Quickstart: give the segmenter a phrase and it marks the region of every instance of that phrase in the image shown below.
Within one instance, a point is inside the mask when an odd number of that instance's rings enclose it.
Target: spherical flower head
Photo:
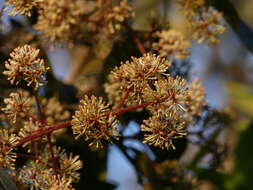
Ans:
[[[143,96],[146,102],[154,102],[146,108],[152,113],[161,112],[166,115],[166,112],[174,111],[181,112],[181,113],[186,111],[186,107],[189,103],[188,85],[186,81],[182,78],[178,76],[176,78],[170,77],[172,76],[168,76],[165,78],[157,80],[154,84],[154,88],[149,87],[145,88],[143,92]]]
[[[67,179],[71,179],[71,182],[77,181],[80,179],[80,175],[78,171],[79,170],[82,168],[83,164],[78,155],[75,156],[71,153],[67,154],[64,148],[54,146],[53,149],[54,155],[56,156],[58,164],[59,170],[59,176],[63,176]],[[48,161],[51,160],[51,153],[49,147],[50,146],[46,146],[45,150],[41,156],[42,157],[41,160],[45,165],[48,165]]]
[[[4,102],[6,105],[6,107],[1,109],[7,116],[11,119],[12,123],[16,123],[17,117],[18,115],[22,114],[23,111],[27,111],[28,110],[29,102],[29,94],[27,91],[23,91],[19,90],[20,91],[10,93],[9,98],[5,98],[4,101]]]
[[[13,151],[14,147],[18,140],[18,136],[17,138],[14,134],[10,134],[8,130],[2,129],[0,131],[0,169],[6,169],[6,168],[14,170],[15,168],[14,163],[15,165],[16,155]]]
[[[8,76],[8,80],[10,80],[11,84],[18,84],[21,79],[23,79],[28,82],[28,86],[32,85],[35,89],[42,85],[45,79],[44,75],[49,68],[45,68],[44,60],[38,58],[39,52],[39,50],[32,47],[33,46],[27,45],[23,45],[25,46],[15,48],[12,53],[11,51],[10,57],[12,57],[5,62],[5,66],[7,70],[4,71],[3,74]]]
[[[184,37],[180,32],[173,30],[166,30],[159,32],[156,34],[159,39],[160,40],[156,43],[153,43],[152,45],[154,50],[157,50],[162,57],[168,57],[172,59],[176,58],[177,59],[186,59],[189,55],[189,53],[188,48],[190,47],[190,43],[188,40],[184,39]]]
[[[86,12],[86,7],[83,0],[74,0],[76,1],[68,0],[46,0],[41,5],[41,10],[39,11],[39,15],[38,20],[34,28],[41,32],[52,42],[58,42],[62,43],[67,42],[78,36],[80,34],[81,24],[84,20],[83,17]]]
[[[148,133],[146,134],[145,134],[144,138],[143,143],[146,143],[150,145],[153,145],[162,149],[167,149],[171,148],[175,149],[174,144],[173,146],[172,140],[176,138],[181,138],[185,136],[187,134],[184,129],[184,124],[179,117],[179,115],[175,112],[171,112],[167,115],[169,116],[158,115],[154,115],[147,120],[144,120],[143,124],[141,126],[141,131]]]
[[[155,81],[159,76],[164,74],[167,70],[171,63],[167,61],[163,58],[151,54],[147,54],[142,57],[138,58],[133,57],[131,62],[128,61],[124,63],[121,63],[121,67],[117,67],[108,75],[108,83],[105,84],[105,91],[107,92],[110,102],[115,104],[119,102],[121,95],[131,87],[132,88],[131,92],[128,97],[127,103],[130,104],[142,103],[142,92],[144,88]]]
[[[11,5],[12,7],[12,9],[9,13],[9,15],[13,15],[15,16],[20,14],[23,15],[31,16],[31,12],[32,8],[38,6],[38,4],[43,0],[6,0],[5,3],[7,5]]]
[[[90,142],[89,146],[94,146],[97,148],[103,148],[103,142],[106,141],[112,143],[112,139],[118,136],[118,134],[115,127],[117,122],[116,121],[116,116],[109,114],[110,108],[109,110],[109,105],[105,103],[101,97],[98,98],[94,96],[89,97],[85,96],[80,102],[81,104],[73,117],[71,124],[72,124],[73,133],[78,139],[80,136],[84,136],[85,140]]]

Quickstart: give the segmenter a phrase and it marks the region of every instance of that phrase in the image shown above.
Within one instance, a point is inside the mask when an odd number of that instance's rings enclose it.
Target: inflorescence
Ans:
[[[188,81],[182,77],[169,75],[169,70],[174,59],[187,59],[190,55],[189,51],[190,43],[180,32],[172,29],[153,32],[150,36],[158,39],[149,44],[150,53],[145,53],[145,47],[137,40],[142,57],[132,57],[130,61],[125,61],[111,71],[104,86],[108,101],[107,103],[102,97],[90,96],[86,95],[80,100],[80,104],[70,120],[71,115],[61,104],[56,96],[49,99],[38,97],[38,89],[46,83],[46,74],[49,69],[45,64],[39,49],[28,45],[17,47],[10,53],[10,57],[5,63],[6,69],[3,73],[11,83],[17,85],[24,82],[31,88],[31,93],[21,89],[10,93],[9,97],[4,99],[5,107],[1,109],[6,115],[6,120],[10,120],[13,125],[18,123],[20,126],[16,128],[8,126],[0,130],[0,169],[9,169],[19,185],[24,188],[47,190],[74,190],[72,184],[80,179],[79,171],[83,165],[79,157],[67,152],[63,149],[53,145],[58,133],[62,133],[61,129],[71,126],[75,139],[84,139],[91,147],[102,148],[108,144],[117,142],[121,137],[117,128],[120,115],[130,111],[141,111],[145,109],[149,112],[149,118],[145,119],[140,127],[143,143],[163,149],[174,149],[173,140],[177,138],[184,138],[187,134],[187,127],[195,118],[201,114],[203,106],[206,104],[204,87],[198,79]],[[127,0],[97,0],[93,1],[79,0],[74,1],[68,0],[35,0],[29,1],[7,0],[6,5],[12,5],[13,9],[9,14],[15,15],[20,14],[31,16],[33,8],[38,12],[38,18],[34,28],[40,32],[52,42],[62,44],[74,41],[91,35],[95,38],[101,34],[109,36],[114,35],[123,28],[128,29],[126,20],[134,16],[133,9]],[[193,34],[192,38],[200,42],[216,43],[219,35],[225,31],[221,14],[211,7],[206,7],[204,0],[173,0],[181,6],[181,11],[188,21],[189,26]],[[28,158],[28,162],[20,169],[15,168],[15,161],[18,156]],[[16,154],[14,149],[22,145],[29,155]]]

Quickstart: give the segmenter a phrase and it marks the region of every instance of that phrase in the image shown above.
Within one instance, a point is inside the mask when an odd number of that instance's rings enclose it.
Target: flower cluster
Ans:
[[[25,46],[15,48],[12,53],[11,51],[10,57],[12,57],[5,62],[5,66],[7,70],[2,73],[7,76],[8,76],[8,80],[10,80],[11,84],[18,84],[21,79],[23,79],[28,82],[28,86],[32,85],[35,89],[42,85],[45,78],[44,74],[50,69],[46,67],[43,59],[39,59],[38,57],[39,53],[39,50],[32,47],[28,45],[23,45]]]
[[[31,12],[32,8],[38,6],[38,4],[43,0],[28,0],[30,1],[24,0],[6,0],[5,3],[7,5],[11,5],[13,9],[8,13],[11,15],[15,15],[13,16],[20,14],[24,15],[31,16]]]
[[[187,135],[185,131],[185,129],[184,122],[180,121],[182,120],[179,115],[175,112],[169,112],[171,113],[166,115],[168,116],[157,115],[159,114],[151,116],[149,119],[143,121],[143,123],[141,126],[141,130],[147,133],[144,138],[143,142],[152,145],[159,147],[162,149],[166,148],[167,149],[171,148],[171,146],[174,150],[175,148],[172,142],[172,139],[177,138],[181,138]]]
[[[15,134],[10,134],[8,130],[2,129],[0,131],[0,169],[6,168],[13,169],[15,168],[15,166],[14,164],[16,159],[16,155],[13,151],[15,144],[19,138],[14,135]]]
[[[144,140],[145,143],[167,149],[171,147],[173,148],[172,139],[182,137],[186,135],[184,128],[188,119],[193,117],[193,115],[199,113],[204,104],[205,92],[202,86],[199,82],[194,81],[192,85],[188,84],[188,82],[182,78],[178,76],[175,78],[166,73],[171,63],[163,59],[158,56],[148,54],[138,58],[132,58],[133,62],[122,63],[120,67],[115,68],[108,76],[108,82],[105,86],[105,89],[108,94],[109,100],[116,104],[122,102],[120,97],[124,97],[124,91],[126,95],[123,106],[141,105],[145,105],[146,109],[150,111],[151,117],[143,122],[141,130],[146,133]]]
[[[93,1],[81,0],[77,0],[73,1],[69,0],[49,0],[45,1],[41,0],[32,0],[28,1],[24,0],[7,0],[6,3],[8,5],[13,5],[13,10],[9,13],[13,15],[22,14],[31,16],[31,11],[33,7],[38,8],[38,20],[34,27],[35,29],[44,34],[47,39],[54,43],[58,42],[62,44],[66,42],[70,42],[71,43],[75,40],[85,37],[84,33],[89,34],[95,35],[98,33],[108,34],[108,35],[117,33],[116,31],[120,30],[122,24],[126,19],[130,18],[134,15],[132,7],[128,4],[127,0],[97,0]]]
[[[112,138],[114,138],[118,136],[115,126],[117,122],[116,117],[110,114],[109,111],[109,105],[105,104],[100,96],[100,98],[93,96],[90,97],[86,96],[80,102],[81,104],[73,117],[71,124],[72,124],[73,134],[78,138],[84,134],[85,140],[90,142],[89,146],[94,146],[97,148],[102,148],[103,146],[103,142],[105,141],[112,142]]]
[[[41,32],[52,42],[65,42],[71,40],[75,36],[79,35],[81,29],[80,25],[83,21],[83,17],[86,13],[85,5],[83,0],[77,0],[73,1],[69,0],[49,0],[41,2],[41,9],[40,9],[37,23],[35,25],[35,29]]]
[[[205,0],[173,0],[181,6],[181,11],[185,17],[188,25],[193,34],[192,33],[192,38],[198,42],[201,43],[205,41],[209,43],[216,43],[219,41],[218,36],[224,33],[225,32],[225,28],[223,23],[222,22],[222,14],[220,13],[212,7],[206,7],[205,4]]]
[[[46,146],[44,151],[41,155],[40,160],[32,161],[24,166],[17,174],[18,182],[24,187],[29,187],[32,189],[36,189],[47,190],[45,189],[60,190],[64,189],[68,190],[72,189],[72,183],[79,180],[80,174],[76,171],[82,169],[82,163],[79,159],[79,156],[74,156],[71,154],[67,154],[65,150],[58,147],[53,147],[53,150],[57,156],[57,160],[59,168],[58,169],[58,174],[54,175],[53,169],[48,167],[48,162],[51,158],[50,151],[48,146]]]
[[[30,105],[29,100],[30,102],[29,94],[27,91],[19,90],[20,91],[10,93],[9,98],[5,98],[4,101],[4,102],[6,105],[6,107],[1,109],[10,119],[13,122],[11,123],[16,123],[17,119],[17,115],[18,116],[24,112],[28,111]]]
[[[188,47],[189,48],[190,47],[190,43],[188,40],[184,39],[183,35],[179,32],[174,30],[164,30],[160,32],[155,33],[157,34],[156,35],[159,39],[159,41],[155,43],[152,44],[153,49],[159,52],[159,55],[163,57],[168,57],[172,59],[174,58],[179,59],[186,59],[189,55]]]
[[[124,63],[121,63],[121,67],[115,67],[115,69],[109,74],[108,79],[108,83],[105,84],[105,91],[107,92],[109,99],[111,103],[116,104],[120,101],[121,96],[131,87],[126,104],[131,105],[143,102],[142,93],[146,86],[148,86],[151,81],[156,81],[157,77],[166,72],[169,67],[171,63],[167,61],[163,58],[151,54],[147,54],[142,57],[138,58],[133,57],[131,62],[128,61]]]
[[[121,24],[128,18],[133,16],[132,7],[128,5],[127,0],[121,0],[118,6],[114,6],[109,12],[107,16],[106,14],[105,21],[106,22],[108,23],[105,31],[108,29],[109,33],[114,33],[121,28]]]

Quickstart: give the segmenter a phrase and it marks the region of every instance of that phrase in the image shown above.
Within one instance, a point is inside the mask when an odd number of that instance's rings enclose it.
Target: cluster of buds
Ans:
[[[212,7],[206,7],[205,2],[205,0],[173,0],[181,6],[181,11],[182,13],[185,17],[190,30],[192,31],[192,38],[198,42],[201,43],[206,41],[210,44],[219,42],[218,36],[224,33],[225,31],[225,27],[223,23],[222,16],[223,15]]]
[[[69,0],[50,0],[42,2],[40,7],[38,19],[37,23],[35,25],[35,29],[41,32],[52,42],[58,42],[62,43],[71,40],[81,32],[81,24],[87,11],[86,12],[85,4],[83,0],[77,0],[73,1]]]
[[[116,1],[112,0],[98,0],[94,1],[82,0],[77,0],[73,1],[69,0],[49,0],[45,1],[41,0],[33,0],[29,1],[25,0],[7,0],[5,5],[11,5],[13,9],[8,13],[11,15],[16,15],[20,14],[24,15],[31,16],[31,12],[34,7],[36,7],[38,11],[38,18],[37,22],[34,26],[34,28],[43,34],[49,40],[54,43],[58,43],[63,44],[66,42],[72,43],[72,42],[81,38],[87,37],[82,33],[89,34],[93,33],[95,35],[98,33],[102,32],[109,35],[114,34],[121,29],[121,25],[126,21],[126,19],[130,18],[134,15],[132,7],[128,4],[127,0],[120,0]]]
[[[159,52],[159,55],[163,57],[167,57],[171,59],[186,59],[189,55],[188,47],[189,48],[190,47],[190,43],[188,40],[184,39],[184,37],[179,31],[173,30],[164,30],[160,32],[155,33],[157,34],[156,35],[159,39],[159,41],[155,43],[152,44],[153,49]]]

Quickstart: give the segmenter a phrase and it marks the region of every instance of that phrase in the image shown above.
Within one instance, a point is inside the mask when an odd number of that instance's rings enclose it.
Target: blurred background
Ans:
[[[81,183],[77,185],[77,189],[115,189],[119,190],[196,189],[210,190],[214,189],[249,190],[253,189],[253,150],[253,54],[253,0],[248,0],[233,1],[226,8],[232,7],[239,13],[235,16],[233,11],[223,11],[227,30],[225,34],[220,37],[220,42],[216,45],[200,44],[193,41],[190,49],[191,53],[190,58],[185,62],[178,62],[179,70],[186,69],[188,79],[199,77],[204,84],[207,94],[208,105],[196,125],[188,127],[189,135],[185,141],[175,143],[177,150],[163,151],[142,144],[139,140],[126,140],[120,145],[111,145],[102,151],[91,150],[87,145],[78,141],[74,141],[70,131],[68,135],[59,137],[57,143],[65,148],[81,155],[84,165],[81,178]],[[91,47],[85,44],[79,44],[71,48],[67,46],[56,47],[50,51],[44,43],[44,51],[53,70],[53,74],[49,76],[48,87],[41,89],[41,94],[47,96],[58,93],[62,102],[70,107],[78,102],[78,98],[86,94],[104,95],[103,84],[106,80],[106,76],[113,66],[117,65],[122,61],[128,60],[132,56],[141,56],[134,44],[129,41],[128,37],[123,35],[120,39],[113,42],[106,38],[101,37],[99,43]],[[136,15],[131,24],[134,30],[141,32],[149,31],[153,22],[165,25],[169,23],[169,27],[183,32],[186,36],[190,35],[185,27],[185,20],[178,12],[178,7],[168,0],[143,0],[141,1],[132,1]],[[10,17],[4,13],[2,18],[3,26],[0,38],[1,68],[10,51],[17,46],[29,42],[36,43],[33,39],[37,34],[31,27],[32,21],[22,16]],[[145,117],[145,113],[132,113],[124,117],[119,127],[124,135],[129,136],[138,134],[140,118]],[[4,92],[9,87],[1,75],[1,91]],[[229,17],[237,18],[235,24],[231,24]]]

